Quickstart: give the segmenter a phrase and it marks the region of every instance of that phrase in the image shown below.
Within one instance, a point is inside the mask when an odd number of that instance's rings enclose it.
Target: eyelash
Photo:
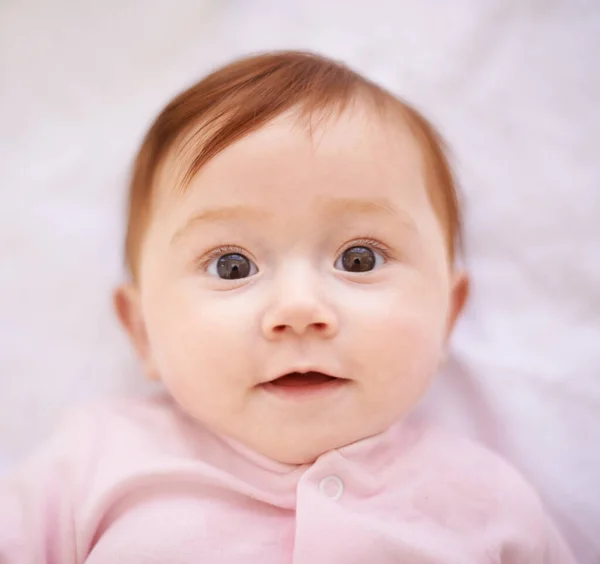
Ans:
[[[379,253],[383,256],[386,261],[392,260],[394,257],[392,252],[390,248],[386,246],[378,240],[370,238],[363,238],[354,240],[346,244],[340,249],[336,255],[336,257],[341,253],[354,247],[364,246],[371,248]]]
[[[340,254],[354,247],[361,246],[369,247],[380,253],[386,261],[393,260],[393,255],[390,249],[379,241],[369,238],[362,238],[350,242],[346,244],[336,253],[336,257]],[[198,266],[204,270],[215,260],[224,255],[233,253],[246,255],[250,255],[244,248],[234,245],[223,245],[212,250],[198,260]]]
[[[232,245],[223,245],[212,250],[198,260],[198,266],[205,270],[208,268],[209,264],[223,255],[236,253],[237,254],[249,255],[249,253],[244,249],[238,246]]]

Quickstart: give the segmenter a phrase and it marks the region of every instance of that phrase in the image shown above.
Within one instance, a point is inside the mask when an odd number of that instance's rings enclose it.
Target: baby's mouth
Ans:
[[[272,380],[261,385],[262,390],[284,401],[307,401],[311,399],[336,397],[335,395],[349,384],[350,380],[343,378],[337,377],[318,371],[299,372],[295,371],[280,376]]]
[[[318,386],[341,379],[316,371],[310,371],[305,373],[299,372],[293,372],[286,374],[271,381],[268,385],[277,386],[283,388],[290,388],[310,386]]]

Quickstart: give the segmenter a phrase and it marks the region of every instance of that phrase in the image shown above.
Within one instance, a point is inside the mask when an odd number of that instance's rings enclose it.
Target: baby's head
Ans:
[[[384,90],[341,65],[311,54],[288,52],[246,58],[217,71],[173,100],[156,119],[145,139],[136,161],[131,186],[126,255],[132,281],[116,290],[116,307],[149,376],[160,380],[182,409],[203,424],[273,459],[288,463],[310,462],[324,452],[381,432],[407,414],[426,390],[442,356],[448,336],[466,298],[467,278],[453,267],[459,228],[459,211],[451,173],[435,131],[422,116]]]

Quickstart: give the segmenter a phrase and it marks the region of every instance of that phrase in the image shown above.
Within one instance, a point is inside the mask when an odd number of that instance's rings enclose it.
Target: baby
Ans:
[[[136,159],[131,185],[126,251],[130,280],[115,292],[116,310],[149,378],[162,381],[165,392],[154,397],[94,405],[73,414],[53,440],[0,488],[0,562],[4,564],[230,563],[371,564],[570,563],[574,560],[532,489],[508,465],[483,447],[407,417],[429,386],[468,294],[467,276],[454,263],[460,228],[460,211],[449,166],[435,130],[419,113],[376,85],[336,62],[307,53],[283,52],[250,57],[221,68],[173,100],[152,124]]]

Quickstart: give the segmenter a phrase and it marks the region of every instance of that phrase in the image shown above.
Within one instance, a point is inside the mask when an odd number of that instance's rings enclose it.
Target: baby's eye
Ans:
[[[339,270],[344,270],[350,272],[368,272],[379,266],[385,262],[385,257],[380,253],[366,246],[354,246],[345,250],[338,258],[335,263],[334,267]]]
[[[229,253],[220,256],[209,263],[207,269],[208,273],[219,278],[227,280],[234,280],[246,278],[255,274],[258,272],[256,265],[249,259],[241,253]]]

